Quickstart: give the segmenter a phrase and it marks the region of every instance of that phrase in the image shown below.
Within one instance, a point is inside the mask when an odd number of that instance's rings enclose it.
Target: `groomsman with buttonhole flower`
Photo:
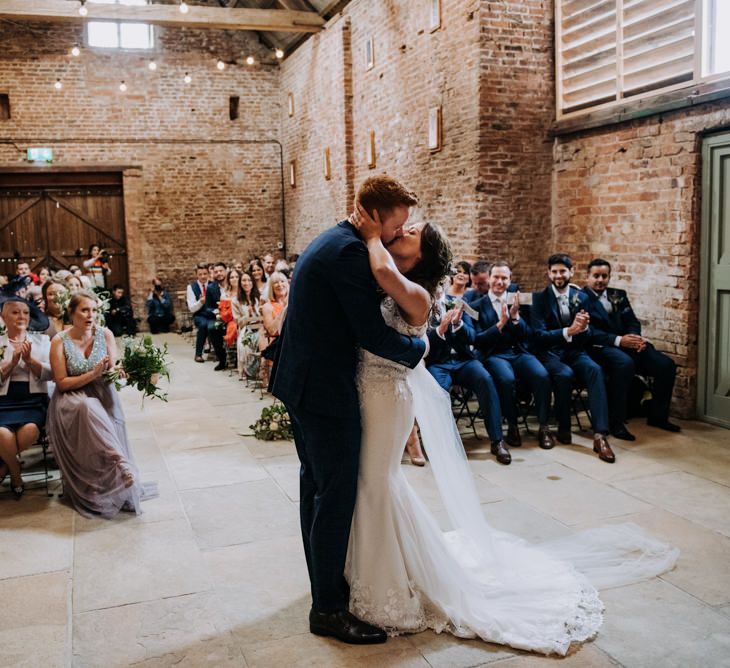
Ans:
[[[618,438],[631,441],[636,439],[625,427],[629,389],[635,373],[653,377],[652,398],[649,407],[648,424],[671,432],[678,432],[680,428],[669,421],[669,411],[676,374],[676,364],[666,355],[658,351],[641,334],[641,325],[632,308],[626,291],[609,287],[611,275],[611,264],[606,259],[594,258],[588,265],[587,285],[581,290],[587,297],[586,307],[591,319],[591,327],[603,341],[603,345],[594,345],[589,350],[591,357],[601,365],[609,376],[609,411],[611,423],[611,433]]]

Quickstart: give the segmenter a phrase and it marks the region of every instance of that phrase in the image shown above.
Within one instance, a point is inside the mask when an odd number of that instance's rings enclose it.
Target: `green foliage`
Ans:
[[[167,393],[160,390],[157,386],[157,382],[161,376],[169,380],[168,355],[168,346],[166,342],[162,348],[154,345],[151,335],[145,335],[141,338],[127,337],[123,339],[124,350],[122,357],[117,363],[116,368],[106,372],[105,376],[109,382],[113,382],[118,390],[125,385],[129,385],[139,390],[143,395],[143,399],[148,396],[167,401]],[[122,370],[126,375],[126,382],[122,375]]]
[[[260,418],[250,427],[253,431],[256,438],[262,440],[293,440],[293,432],[290,418],[283,404],[279,401],[275,401],[272,405],[263,409]]]

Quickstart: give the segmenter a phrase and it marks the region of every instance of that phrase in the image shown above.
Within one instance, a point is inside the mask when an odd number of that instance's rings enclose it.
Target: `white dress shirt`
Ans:
[[[202,302],[197,299],[193,291],[192,284],[189,284],[186,293],[186,297],[187,305],[191,313],[193,314],[200,310],[204,304],[204,301]],[[198,283],[201,289],[201,295],[204,296],[206,291],[206,285],[199,282]]]

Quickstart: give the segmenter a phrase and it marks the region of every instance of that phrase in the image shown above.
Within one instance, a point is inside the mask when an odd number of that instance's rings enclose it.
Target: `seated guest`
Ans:
[[[207,335],[210,343],[215,351],[218,363],[213,369],[217,371],[226,369],[226,355],[223,337],[225,332],[218,325],[215,313],[218,311],[221,298],[225,293],[225,285],[227,274],[227,268],[224,262],[214,263],[212,276],[213,280],[207,285],[204,307],[204,312],[208,318],[207,322],[208,330]]]
[[[471,265],[470,274],[470,281],[471,287],[465,292],[464,299],[468,304],[486,295],[489,291],[489,270],[492,263],[485,260],[479,260]]]
[[[97,298],[92,292],[82,291],[72,296],[68,309],[72,326],[54,338],[51,347],[51,365],[56,386],[48,411],[48,434],[64,480],[64,496],[75,509],[84,516],[114,517],[121,509],[138,513],[142,489],[127,437],[125,421],[117,391],[103,377],[104,372],[112,368],[116,361],[116,343],[111,331],[96,325]]]
[[[111,330],[115,337],[126,335],[132,336],[136,334],[137,329],[131,305],[126,297],[124,287],[116,283],[113,287],[112,295],[109,304],[109,309],[106,319],[106,325]]]
[[[175,321],[175,317],[173,313],[172,299],[159,278],[155,278],[152,282],[152,288],[145,303],[148,315],[147,320],[152,334],[164,332],[165,333],[169,332],[171,324]]]
[[[586,295],[569,283],[574,273],[572,259],[566,254],[554,254],[548,260],[548,277],[551,284],[542,291],[533,293],[533,301],[530,311],[533,339],[538,358],[551,376],[555,398],[555,410],[558,423],[557,439],[564,444],[571,443],[571,405],[574,376],[587,390],[593,430],[593,448],[601,460],[612,463],[616,460],[606,437],[609,432],[608,407],[603,369],[587,354],[587,349],[594,341],[594,335],[590,328],[590,317],[586,310]]]
[[[273,350],[272,345],[279,337],[286,313],[289,290],[289,282],[283,274],[274,271],[269,277],[267,283],[267,300],[261,307],[263,325],[260,331],[259,342],[259,348],[266,363],[262,365],[264,373],[264,384],[268,385],[267,377],[273,358]]]
[[[204,363],[203,351],[208,332],[208,325],[209,319],[214,318],[214,314],[206,311],[205,307],[207,286],[210,279],[210,275],[207,265],[201,263],[196,266],[196,280],[187,285],[186,300],[188,308],[193,317],[193,321],[197,329],[195,348],[195,362]]]
[[[41,428],[45,425],[48,396],[47,382],[51,377],[49,362],[50,339],[42,334],[28,331],[31,324],[31,310],[37,311],[37,307],[14,295],[4,294],[2,300],[0,312],[7,331],[0,336],[0,483],[9,472],[11,480],[11,488],[17,500],[23,495],[24,487],[17,455],[37,441]]]
[[[28,262],[22,261],[17,264],[17,273],[16,277],[19,278],[29,277],[34,284],[39,284],[39,277],[31,271],[30,266]]]
[[[452,306],[457,299],[464,299],[465,294],[471,286],[470,274],[471,266],[467,261],[461,261],[455,264],[456,273],[451,278],[450,283],[445,291],[444,300],[447,306]]]
[[[264,255],[262,261],[263,267],[266,273],[267,279],[276,271],[276,262],[274,257],[270,252]]]
[[[81,285],[81,289],[85,289],[90,290],[92,286],[90,278],[86,276],[78,265],[69,265],[69,272],[78,278]]]
[[[635,315],[625,291],[609,287],[612,267],[607,260],[596,258],[589,263],[587,285],[582,289],[587,297],[587,309],[591,319],[591,328],[606,335],[603,345],[591,347],[590,354],[609,373],[609,410],[613,436],[627,440],[636,440],[625,427],[629,389],[634,373],[654,377],[654,382],[647,424],[673,432],[679,432],[680,428],[669,421],[669,411],[676,374],[676,364],[666,355],[659,352],[641,336],[641,324]]]
[[[510,307],[507,302],[508,290],[511,283],[511,267],[506,261],[497,261],[490,268],[488,274],[489,292],[484,296],[470,304],[480,314],[473,326],[472,342],[479,352],[479,358],[493,378],[499,392],[502,412],[508,422],[508,431],[505,439],[508,445],[517,447],[522,444],[517,422],[517,412],[515,390],[517,377],[521,378],[528,384],[533,395],[539,424],[538,441],[541,448],[548,449],[556,445],[548,427],[551,396],[551,384],[548,372],[536,357],[527,350],[533,332],[519,313],[519,293],[511,293],[516,300]],[[465,320],[471,325],[471,320],[466,316]]]
[[[260,295],[250,275],[242,273],[239,282],[232,304],[234,317],[238,328],[237,355],[239,378],[256,378],[258,369],[258,358],[255,354],[258,350],[258,331],[261,323],[260,302]]]
[[[38,275],[39,279],[39,283],[42,287],[51,277],[51,272],[49,267],[45,266],[39,270]]]
[[[71,273],[66,276],[64,283],[67,289],[73,294],[74,294],[83,289],[84,289],[81,278],[75,274]]]
[[[428,370],[442,388],[449,392],[453,383],[472,391],[476,395],[491,443],[491,452],[501,464],[510,464],[511,456],[503,438],[501,413],[499,397],[492,378],[489,373],[477,359],[470,346],[470,327],[466,323],[467,316],[463,316],[463,304],[457,304],[453,309],[449,310],[432,322],[427,333],[430,345],[430,351],[425,361]]]
[[[237,324],[233,312],[232,301],[236,294],[240,281],[240,274],[235,269],[231,269],[227,274],[226,279],[222,287],[221,296],[219,303],[219,312],[221,320],[224,325],[224,342],[226,346],[231,347],[235,345],[237,338]]]
[[[263,263],[257,258],[250,262],[247,272],[252,278],[260,295],[262,296],[262,301],[265,300],[267,276],[264,269]]]
[[[61,305],[63,298],[68,292],[64,284],[55,279],[51,279],[42,285],[42,295],[45,308],[45,313],[49,321],[49,327],[44,333],[51,339],[57,333],[63,330],[65,326],[64,319],[64,313]]]

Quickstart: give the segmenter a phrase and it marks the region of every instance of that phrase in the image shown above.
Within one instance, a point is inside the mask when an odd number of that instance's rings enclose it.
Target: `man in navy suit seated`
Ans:
[[[519,314],[519,293],[508,292],[512,281],[511,266],[505,261],[497,261],[488,268],[486,282],[489,287],[488,293],[475,299],[470,295],[471,305],[479,314],[479,320],[474,325],[473,343],[479,352],[479,358],[494,380],[499,392],[502,412],[508,421],[507,445],[517,447],[522,444],[517,422],[518,417],[515,393],[516,377],[524,378],[533,393],[539,425],[538,441],[541,448],[548,449],[554,447],[555,442],[548,425],[551,395],[551,383],[549,373],[536,357],[527,350],[532,332],[526,321]],[[512,305],[508,305],[508,293],[516,299]],[[482,285],[481,271],[476,275]]]
[[[491,443],[491,452],[501,464],[510,464],[511,456],[503,437],[499,396],[492,378],[476,357],[470,346],[470,330],[466,322],[467,316],[463,316],[463,303],[458,303],[454,308],[444,313],[440,320],[432,323],[428,330],[430,349],[426,364],[428,370],[444,390],[449,391],[454,383],[475,393]]]
[[[669,421],[669,411],[676,374],[676,364],[668,356],[659,352],[641,336],[641,324],[635,315],[625,291],[608,287],[611,274],[611,265],[607,260],[596,258],[589,263],[587,285],[582,289],[587,298],[587,307],[591,320],[591,328],[605,334],[608,341],[606,345],[592,347],[590,354],[609,374],[609,410],[612,434],[618,438],[632,441],[636,439],[625,427],[629,387],[635,373],[655,377],[647,424],[676,433],[680,428]]]
[[[214,349],[218,363],[213,369],[217,371],[226,369],[226,355],[224,343],[224,329],[219,326],[216,317],[215,312],[219,307],[222,292],[221,287],[225,281],[227,273],[226,263],[218,262],[213,265],[212,276],[212,280],[208,284],[206,289],[204,307],[200,310],[206,315],[207,319],[208,330],[207,334],[208,340]]]
[[[533,293],[533,303],[530,310],[534,344],[538,357],[552,378],[558,427],[557,438],[562,443],[571,444],[571,397],[575,376],[587,390],[593,429],[593,448],[602,460],[613,464],[615,457],[606,438],[609,432],[608,407],[604,375],[600,365],[591,359],[586,350],[592,343],[603,343],[602,339],[590,330],[590,317],[586,309],[587,296],[569,283],[574,273],[572,259],[567,254],[554,254],[548,260],[548,277],[551,283],[542,291]]]

